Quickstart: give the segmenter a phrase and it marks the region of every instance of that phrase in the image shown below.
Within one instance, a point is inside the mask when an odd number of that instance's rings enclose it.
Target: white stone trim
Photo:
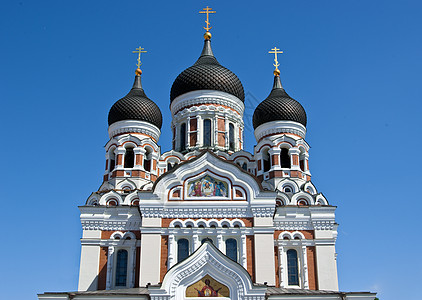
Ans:
[[[225,298],[221,297],[217,299],[246,300],[265,300],[266,287],[258,287],[254,286],[248,273],[242,266],[234,262],[223,254],[212,244],[206,242],[199,247],[192,255],[169,270],[165,276],[162,285],[159,287],[150,286],[149,289],[151,300],[155,300],[172,299],[177,300],[185,299],[186,288],[202,278],[206,275],[209,275],[220,282],[222,282],[230,289],[230,298]]]
[[[243,102],[235,96],[225,92],[213,90],[198,90],[186,93],[175,98],[170,105],[170,109],[173,116],[180,110],[188,106],[204,104],[214,104],[227,106],[232,108],[238,112],[242,117],[244,112],[245,107]]]
[[[150,136],[158,142],[161,132],[159,128],[152,124],[148,122],[136,120],[125,120],[119,121],[114,123],[110,125],[108,131],[110,139],[119,134],[128,133],[141,133]]]
[[[254,134],[257,141],[258,141],[265,136],[277,134],[288,133],[296,134],[305,139],[306,131],[306,127],[301,124],[297,122],[291,121],[272,121],[262,124],[255,129]]]

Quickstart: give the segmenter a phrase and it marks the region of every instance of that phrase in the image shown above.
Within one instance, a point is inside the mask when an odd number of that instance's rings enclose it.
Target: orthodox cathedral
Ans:
[[[138,65],[132,89],[111,107],[108,117],[109,140],[105,146],[106,156],[104,178],[99,190],[91,194],[84,205],[79,207],[82,228],[80,269],[78,291],[39,294],[37,299],[131,299],[174,300],[203,298],[243,300],[286,299],[348,299],[373,300],[376,293],[362,292],[339,293],[338,284],[335,246],[338,226],[335,220],[335,209],[313,184],[309,167],[309,146],[305,140],[307,121],[306,113],[302,105],[287,94],[281,83],[277,60],[278,48],[269,52],[275,54],[274,82],[268,96],[256,108],[253,115],[253,124],[256,143],[253,153],[244,151],[244,88],[236,75],[218,62],[212,51],[208,16],[212,11],[207,7],[204,11],[207,15],[203,49],[197,61],[178,75],[170,90],[171,129],[173,134],[171,151],[161,153],[159,143],[163,116],[154,101],[148,98],[141,82],[140,58],[143,48],[138,48]]]

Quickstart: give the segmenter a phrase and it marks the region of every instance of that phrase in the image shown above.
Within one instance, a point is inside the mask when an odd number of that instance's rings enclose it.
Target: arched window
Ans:
[[[227,239],[226,242],[226,256],[227,256],[234,261],[236,261],[237,263],[238,258],[237,241],[234,239]]]
[[[109,170],[110,172],[114,170],[115,168],[116,160],[115,149],[111,149],[113,150],[110,150],[109,159]]]
[[[209,119],[205,119],[203,123],[203,140],[204,146],[211,146],[211,120]]]
[[[287,251],[287,257],[288,277],[288,285],[299,285],[298,263],[297,251],[293,249],[291,249]]]
[[[234,151],[235,149],[235,136],[234,125],[230,123],[229,126],[229,150]]]
[[[115,284],[117,286],[126,286],[127,276],[127,272],[128,266],[127,268],[128,258],[128,254],[127,250],[118,250],[117,252],[116,263]]]
[[[302,149],[300,149],[299,162],[300,169],[303,171],[305,171],[305,166],[306,162],[305,151]]]
[[[178,164],[177,162],[168,162],[167,165],[167,171],[169,171],[176,167]]]
[[[145,149],[146,151],[144,155],[144,167],[145,171],[150,172],[151,170],[151,158],[152,154],[150,150],[147,148]]]
[[[186,123],[182,123],[180,129],[180,151],[184,151],[186,148]]]
[[[247,164],[248,163],[244,162],[241,167],[242,167],[243,170],[247,171]]]
[[[263,152],[262,156],[263,166],[263,171],[265,172],[269,171],[271,167],[270,156],[268,152],[268,149],[265,149]]]
[[[134,152],[132,147],[129,147],[125,149],[124,164],[124,168],[133,168],[134,166]]]
[[[280,164],[281,168],[290,168],[291,166],[289,151],[289,150],[285,148],[281,148],[280,157]]]
[[[178,249],[177,256],[178,262],[179,262],[185,259],[189,256],[189,241],[186,239],[179,239],[177,243],[178,245]]]

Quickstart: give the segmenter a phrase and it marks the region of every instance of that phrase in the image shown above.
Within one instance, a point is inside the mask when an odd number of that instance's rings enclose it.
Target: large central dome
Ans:
[[[216,90],[225,92],[234,95],[242,101],[244,101],[244,91],[243,86],[238,77],[228,69],[220,65],[216,58],[213,55],[209,39],[204,40],[204,47],[201,55],[194,65],[188,68],[178,75],[173,84],[171,89],[170,98],[171,102],[177,97],[188,92],[199,90]]]

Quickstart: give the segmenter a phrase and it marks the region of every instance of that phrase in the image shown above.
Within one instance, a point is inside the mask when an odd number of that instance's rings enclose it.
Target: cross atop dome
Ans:
[[[273,64],[275,67],[274,74],[275,76],[279,76],[280,74],[280,70],[279,72],[278,66],[280,65],[278,61],[278,54],[282,54],[284,52],[282,51],[276,47],[274,47],[267,53],[274,54],[275,58],[274,59],[274,64]]]
[[[137,66],[136,72],[135,70],[136,75],[141,75],[142,73],[141,69],[140,68],[140,67],[142,64],[140,57],[141,57],[141,53],[147,53],[147,51],[145,51],[145,49],[140,46],[134,50],[136,50],[137,51],[132,51],[132,53],[138,53]]]
[[[216,11],[212,11],[212,8],[211,8],[207,6],[206,8],[203,8],[203,11],[199,11],[199,13],[205,13],[207,16],[206,21],[205,19],[206,27],[203,27],[206,31],[205,35],[204,33],[204,38],[207,40],[211,39],[211,33],[208,31],[213,27],[210,27],[209,16],[209,14],[214,13],[216,13]]]

